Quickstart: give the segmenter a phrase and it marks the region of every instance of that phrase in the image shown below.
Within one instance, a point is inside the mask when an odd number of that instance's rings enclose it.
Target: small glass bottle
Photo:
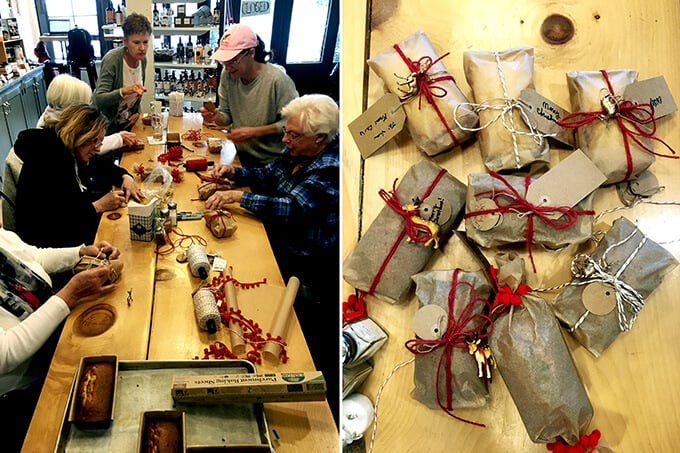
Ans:
[[[160,209],[160,214],[161,224],[162,224],[165,235],[167,235],[171,232],[172,228],[172,225],[170,217],[170,212],[168,207],[164,207]]]
[[[169,216],[171,223],[172,226],[177,226],[177,203],[173,201],[169,201],[168,204]]]

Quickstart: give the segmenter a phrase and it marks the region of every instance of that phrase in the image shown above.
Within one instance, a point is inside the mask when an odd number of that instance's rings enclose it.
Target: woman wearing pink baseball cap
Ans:
[[[230,131],[228,136],[236,145],[242,165],[250,167],[263,166],[283,153],[285,147],[282,142],[285,120],[281,115],[281,109],[298,96],[294,83],[279,66],[267,63],[271,60],[271,52],[265,52],[264,43],[251,28],[242,24],[232,24],[221,39],[219,48],[212,57],[224,65],[218,90],[219,106],[217,110],[210,111],[203,106],[200,110],[205,122],[229,127]]]

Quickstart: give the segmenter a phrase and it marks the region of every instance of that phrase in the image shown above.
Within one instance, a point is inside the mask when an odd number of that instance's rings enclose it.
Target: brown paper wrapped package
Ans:
[[[379,278],[373,294],[377,297],[392,303],[397,303],[403,300],[412,286],[411,276],[421,271],[433,253],[433,247],[407,241],[406,234],[399,240],[404,228],[404,219],[386,205],[379,213],[354,249],[345,259],[343,265],[343,278],[357,289],[368,292],[377,276],[380,268],[386,262],[383,273]],[[435,179],[441,168],[430,161],[421,161],[410,168],[401,180],[396,191],[400,201],[405,204],[410,203],[416,198],[422,199],[422,195]],[[447,234],[458,224],[465,200],[465,185],[446,172],[431,193],[431,199],[442,198],[451,208],[451,217],[439,225],[440,234]],[[386,256],[399,239],[398,246],[390,259]]]
[[[465,219],[466,235],[472,240],[483,247],[493,247],[507,244],[527,241],[528,221],[526,213],[505,212],[496,214],[500,217],[499,223],[491,228],[480,226],[479,222],[482,216],[472,216]],[[592,230],[593,215],[579,215],[575,224],[563,230],[558,230],[548,225],[534,215],[532,242],[554,248],[572,244],[584,242],[590,238]],[[469,174],[468,179],[466,214],[482,210],[479,206],[479,200],[485,199],[490,200],[490,195],[475,195],[481,192],[507,190],[503,182],[486,173]],[[524,197],[526,194],[525,177],[506,175],[502,177]],[[574,207],[580,211],[590,210],[592,205],[592,196],[588,196]],[[493,208],[497,207],[494,202]]]
[[[623,135],[615,119],[602,120],[597,120],[576,129],[576,144],[595,164],[607,178],[605,185],[624,181],[628,168]],[[608,92],[607,83],[600,71],[574,71],[566,73],[567,83],[573,112],[585,112],[604,111],[601,102],[604,93]],[[631,175],[628,179],[632,179],[651,165],[655,159],[654,155],[642,149],[630,139],[629,146],[632,160]],[[633,70],[613,70],[606,72],[616,96],[622,96],[627,85],[637,81],[638,72]],[[640,138],[641,142],[651,148],[651,141],[646,138]]]
[[[453,409],[479,407],[483,406],[487,403],[489,396],[485,381],[478,376],[477,362],[467,349],[452,348],[451,359],[451,393],[453,404]],[[439,368],[439,363],[445,351],[442,346],[431,352],[415,356],[414,380],[415,387],[410,396],[431,408],[439,408],[438,400],[445,404],[447,400],[445,379],[446,379],[445,360]],[[453,270],[436,270],[416,274],[412,278],[416,284],[416,295],[420,302],[419,307],[435,303],[448,313],[448,298],[451,287]],[[478,297],[488,299],[491,289],[487,280],[481,272],[458,272],[458,282],[468,282],[473,286]],[[463,285],[457,285],[454,308],[454,314],[458,319],[463,308],[470,301],[471,289]],[[482,301],[477,301],[472,313],[481,313],[487,304]],[[481,319],[475,319],[474,324],[466,327],[471,329],[481,325]],[[439,370],[439,388],[436,390],[437,374]]]
[[[463,57],[465,76],[472,90],[476,103],[493,106],[503,106],[507,101],[519,98],[520,92],[527,88],[533,88],[533,70],[534,62],[533,49],[528,47],[518,47],[498,52],[501,70],[499,68],[495,52],[477,51],[464,52]],[[480,125],[490,124],[479,132],[480,148],[485,165],[489,170],[498,171],[506,169],[517,169],[536,162],[549,162],[549,148],[546,139],[536,141],[536,137],[518,133],[514,134],[504,126],[501,119],[492,122],[501,111],[487,108],[479,110],[479,119]],[[513,109],[506,122],[513,130],[526,133],[530,130],[518,110]],[[515,150],[515,142],[517,147],[517,154]]]
[[[433,106],[416,95],[403,104],[407,119],[407,127],[414,142],[419,149],[430,156],[440,153],[456,145],[447,128],[441,120]],[[406,89],[405,80],[410,74],[408,66],[393,47],[367,60],[369,67],[383,80],[386,90],[401,97]],[[432,84],[444,90],[446,94],[442,97],[434,96],[435,103],[446,120],[446,124],[459,144],[474,136],[474,132],[465,131],[459,128],[453,118],[453,112],[457,105],[469,102],[453,80],[441,80]],[[398,46],[409,59],[416,62],[423,57],[430,57],[432,62],[439,58],[425,32],[418,31],[399,42]],[[471,108],[464,106],[458,110],[458,122],[471,129],[477,125],[478,117]],[[431,77],[439,77],[450,74],[441,60],[430,68],[427,74]]]
[[[231,214],[231,213],[225,210],[218,211],[212,210],[204,211],[204,215],[203,217],[207,227],[209,228],[214,237],[219,238],[230,237],[235,233],[238,227]]]
[[[629,240],[610,249],[605,258],[608,265],[607,273],[611,275],[617,274],[626,261],[633,257],[618,279],[633,287],[645,300],[661,283],[665,274],[671,271],[678,263],[666,249],[647,238],[638,250],[638,246],[645,237],[628,218],[618,218],[590,256],[597,262],[601,259],[605,250],[631,236]],[[587,311],[584,301],[584,293],[588,298],[591,290],[608,293],[614,298],[616,291],[612,286],[594,282],[590,279],[574,278],[566,288],[553,299],[552,304],[555,313],[561,322],[571,329]],[[572,333],[576,340],[597,357],[611,345],[621,332],[617,308],[613,308],[609,313],[598,315],[590,312]],[[624,304],[629,320],[628,306]],[[604,298],[606,294],[600,294],[599,298]]]
[[[563,337],[558,323],[551,309],[543,300],[526,294],[522,299],[522,304],[499,316],[494,323],[494,330],[490,337],[491,349],[502,377],[517,407],[523,422],[532,441],[542,443],[552,442],[562,437],[570,446],[579,441],[579,435],[585,432],[593,415],[593,409]]]

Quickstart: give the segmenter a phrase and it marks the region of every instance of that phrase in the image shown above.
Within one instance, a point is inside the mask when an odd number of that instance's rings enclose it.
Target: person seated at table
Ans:
[[[229,203],[235,203],[252,212],[263,221],[278,264],[284,279],[296,276],[301,280],[301,288],[294,306],[316,365],[324,374],[328,383],[328,399],[337,423],[339,353],[339,274],[339,156],[337,136],[339,120],[338,106],[329,96],[315,94],[303,96],[292,101],[283,108],[281,113],[286,119],[283,139],[286,149],[283,155],[261,168],[236,167],[229,165],[217,165],[212,172],[214,177],[226,177],[238,185],[250,186],[251,192],[236,190],[218,191],[205,201],[206,209],[218,209]]]
[[[40,249],[24,243],[16,234],[0,227],[0,256],[3,256],[0,286],[5,294],[0,309],[0,436],[3,445],[2,450],[8,452],[18,452],[21,447],[43,384],[62,322],[74,307],[80,304],[85,297],[107,294],[115,288],[115,284],[104,284],[111,272],[111,266],[103,266],[84,271],[72,276],[66,285],[53,294],[40,301],[42,305],[22,321],[6,309],[7,293],[15,288],[14,281],[16,275],[31,275],[33,287],[50,289],[52,283],[50,274],[71,269],[80,257],[85,255],[103,257],[113,260],[119,257],[119,250],[104,240],[93,245],[54,249]],[[16,268],[18,262],[23,263]]]
[[[36,125],[37,128],[51,127],[59,120],[64,109],[71,105],[91,102],[92,90],[89,84],[68,74],[60,74],[54,78],[47,90],[46,97],[48,104]],[[5,175],[2,189],[6,196],[14,203],[16,199],[16,187],[23,163],[23,162],[11,148],[5,162]],[[98,155],[104,154],[112,150],[118,149],[124,146],[130,146],[137,143],[137,135],[131,132],[123,131],[105,136]],[[14,207],[5,201],[2,208],[4,225],[6,229],[15,230]]]
[[[131,198],[140,202],[142,192],[136,186],[132,177],[123,169],[111,163],[106,169],[102,164],[96,169],[98,181],[108,180],[108,188],[115,186],[121,190],[110,191],[103,195],[90,192],[85,184],[90,178],[89,162],[102,145],[107,123],[106,118],[94,107],[83,103],[65,108],[59,121],[52,127],[41,129],[30,129],[20,132],[15,144],[15,152],[24,162],[17,185],[16,206],[16,231],[25,242],[42,247],[64,247],[93,242],[102,212],[118,209]]]
[[[278,66],[268,62],[272,52],[265,52],[264,42],[247,25],[233,23],[223,35],[219,48],[212,57],[224,65],[218,89],[219,109],[211,111],[203,107],[199,109],[206,123],[212,123],[229,128],[228,138],[235,142],[241,164],[249,167],[262,166],[281,155],[284,149],[281,143],[282,133],[285,122],[280,113],[282,107],[298,96],[294,81]]]
[[[146,54],[151,40],[152,28],[148,18],[138,13],[132,13],[127,16],[122,26],[123,34],[123,46],[115,48],[107,52],[102,59],[100,71],[93,97],[93,103],[100,108],[110,122],[107,130],[108,134],[124,130],[129,131],[139,119],[141,98],[146,91],[144,85],[147,62]]]

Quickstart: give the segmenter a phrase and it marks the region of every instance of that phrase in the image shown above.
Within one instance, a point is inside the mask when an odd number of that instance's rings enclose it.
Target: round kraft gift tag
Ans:
[[[431,221],[441,226],[448,222],[451,218],[453,214],[453,209],[450,203],[441,197],[431,196],[422,201],[419,207],[419,216],[425,220]]]
[[[644,171],[634,180],[617,184],[617,190],[620,199],[624,205],[629,206],[639,197],[646,198],[650,197],[657,193],[661,188],[655,175],[649,171]]]
[[[501,225],[503,218],[502,213],[498,212],[497,213],[493,213],[478,215],[471,217],[472,223],[475,229],[479,231],[487,231]],[[483,198],[475,201],[469,212],[483,211],[498,208],[497,205],[491,198]]]
[[[420,338],[426,340],[438,340],[445,334],[448,321],[448,313],[438,305],[430,304],[424,306],[417,311],[414,317],[413,326],[415,334]]]
[[[582,295],[582,301],[586,309],[591,313],[597,315],[606,315],[613,311],[617,304],[616,291],[609,285],[599,282],[594,282],[587,285],[584,289]]]

